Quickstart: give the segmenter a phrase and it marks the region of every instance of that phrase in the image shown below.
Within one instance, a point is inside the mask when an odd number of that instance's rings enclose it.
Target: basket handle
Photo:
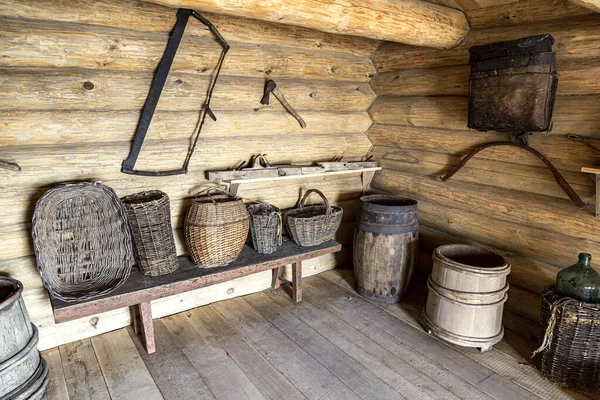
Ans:
[[[327,209],[327,213],[330,214],[331,212],[331,206],[330,206],[328,201],[324,194],[319,190],[317,189],[309,189],[304,195],[301,200],[299,204],[299,208],[303,208],[306,200],[311,193],[317,193],[322,199]]]
[[[270,214],[268,221],[269,224],[271,219],[274,215],[277,219],[277,233],[278,245],[281,246],[282,244],[283,225],[283,221],[281,213],[282,212],[274,211]]]
[[[192,197],[197,198],[199,195],[204,194],[214,203],[216,203],[214,199],[212,197],[210,192],[215,191],[223,193],[227,195],[232,198],[236,198],[237,200],[237,197],[232,194],[228,191],[219,187],[209,187],[204,189],[203,189],[196,193],[196,194]]]

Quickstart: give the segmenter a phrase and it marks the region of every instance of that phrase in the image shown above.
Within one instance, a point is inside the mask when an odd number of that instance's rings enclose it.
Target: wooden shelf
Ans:
[[[581,172],[593,174],[595,175],[596,190],[595,213],[596,218],[600,218],[600,167],[582,167]]]
[[[244,179],[225,180],[224,182],[229,183],[229,190],[231,194],[238,196],[240,191],[240,186],[245,183],[251,183],[273,181],[314,178],[319,177],[326,177],[336,175],[341,175],[359,173],[362,175],[363,194],[367,190],[370,185],[376,171],[382,170],[382,167],[370,167],[368,168],[363,168],[317,173],[298,175],[293,175],[272,177],[268,177]]]

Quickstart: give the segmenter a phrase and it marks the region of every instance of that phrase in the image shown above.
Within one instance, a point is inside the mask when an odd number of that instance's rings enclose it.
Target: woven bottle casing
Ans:
[[[248,211],[250,215],[250,230],[254,249],[258,252],[264,254],[271,254],[276,251],[281,242],[282,219],[280,209],[270,204],[262,203],[248,206]]]
[[[212,195],[208,195],[195,198],[186,216],[184,226],[184,234],[187,247],[194,262],[201,267],[213,267],[225,265],[235,261],[241,252],[248,235],[249,225],[249,215],[241,199],[233,198],[230,194]]]

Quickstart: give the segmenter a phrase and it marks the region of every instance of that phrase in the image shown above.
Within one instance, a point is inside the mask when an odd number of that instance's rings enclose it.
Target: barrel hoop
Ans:
[[[11,278],[5,277],[0,277],[0,283],[4,281],[8,282],[17,287],[17,291],[14,293],[7,299],[3,302],[0,302],[0,311],[9,307],[15,302],[19,300],[22,297],[23,287],[22,283],[19,281]]]
[[[443,255],[439,251],[439,247],[434,251],[433,258],[434,264],[436,262],[445,267],[463,273],[476,276],[489,277],[495,275],[507,275],[510,273],[511,269],[510,263],[507,262],[503,265],[498,267],[486,268],[476,267],[456,262]]]
[[[377,233],[382,234],[393,234],[413,232],[419,230],[419,224],[415,223],[410,225],[397,225],[381,224],[365,223],[359,220],[359,230],[367,232]]]
[[[446,330],[440,327],[432,321],[427,314],[425,309],[423,309],[422,314],[424,324],[427,328],[432,330],[432,332],[438,336],[442,336],[443,339],[450,341],[449,339],[459,340],[460,342],[455,343],[464,346],[468,343],[472,346],[482,344],[490,345],[499,342],[503,338],[504,332],[504,327],[501,327],[500,331],[497,335],[490,337],[484,337],[484,338],[460,335]]]
[[[427,282],[427,287],[438,295],[455,304],[458,304],[462,306],[479,308],[490,307],[494,307],[507,301],[508,296],[507,292],[509,288],[508,282],[505,287],[499,291],[489,292],[465,292],[450,290],[439,285],[432,281],[430,277]],[[503,294],[501,299],[492,303],[473,302],[477,300],[474,300],[467,299],[466,296],[486,297],[487,296],[499,295]]]
[[[27,354],[32,351],[35,347],[37,352],[37,346],[39,337],[37,328],[32,323],[33,333],[30,339],[26,346],[16,354],[10,358],[1,363],[0,364],[0,373],[12,365],[24,359]]]

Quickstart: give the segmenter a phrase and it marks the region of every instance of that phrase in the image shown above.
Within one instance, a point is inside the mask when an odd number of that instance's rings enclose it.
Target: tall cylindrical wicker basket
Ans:
[[[213,188],[196,195],[186,216],[184,227],[184,232],[186,244],[193,260],[198,266],[207,268],[225,265],[235,261],[241,252],[248,235],[249,225],[249,216],[243,201],[225,191],[219,190],[221,194],[210,194],[214,190],[218,190]]]
[[[282,216],[280,210],[273,205],[265,203],[249,205],[247,208],[250,215],[250,230],[254,249],[258,252],[264,254],[271,254],[276,251],[278,246],[282,244]]]
[[[544,289],[542,296],[541,321],[541,332],[542,342],[539,349],[534,354],[536,363],[542,375],[554,382],[573,388],[591,390],[598,386],[598,380],[600,376],[600,304],[584,303],[569,297],[562,297],[554,291],[554,285],[550,285]]]
[[[172,230],[169,198],[167,194],[158,190],[153,190],[133,194],[122,198],[133,240],[135,253],[139,268],[144,275],[157,276],[167,274],[176,270],[179,266]]]

